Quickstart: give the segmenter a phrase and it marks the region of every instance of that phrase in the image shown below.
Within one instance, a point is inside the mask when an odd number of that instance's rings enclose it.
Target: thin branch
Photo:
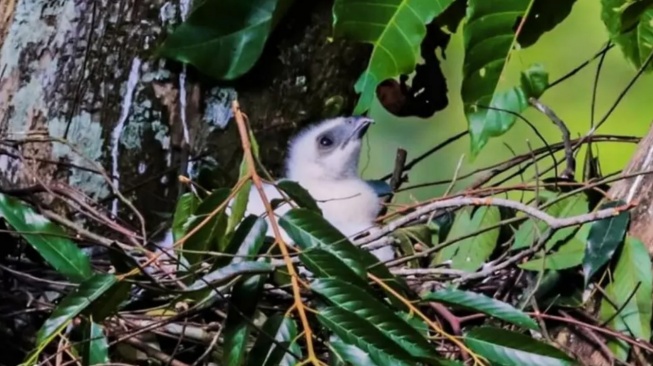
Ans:
[[[555,113],[555,112],[535,98],[529,98],[529,103],[535,107],[539,111],[544,114],[561,130],[566,161],[567,165],[561,176],[563,178],[573,180],[574,178],[576,167],[576,162],[574,156],[574,152],[570,138],[570,133],[566,125]]]

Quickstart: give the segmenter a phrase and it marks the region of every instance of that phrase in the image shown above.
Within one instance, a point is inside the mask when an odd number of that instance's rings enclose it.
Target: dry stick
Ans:
[[[412,302],[401,295],[377,277],[370,273],[367,273],[368,278],[379,285],[386,291],[390,293],[410,309],[410,311],[420,317],[424,321],[438,334],[443,336],[460,348],[461,350],[470,354],[474,361],[474,365],[484,365],[479,356],[464,345],[464,343],[455,337],[447,333],[439,326],[425,315],[416,307],[414,306]]]
[[[383,203],[388,203],[393,199],[394,194],[400,187],[404,180],[403,173],[406,162],[407,156],[407,151],[402,148],[398,148],[396,153],[394,169],[389,183],[391,190],[389,195],[383,199]],[[386,215],[388,207],[385,204],[379,214],[380,215]]]
[[[147,344],[137,339],[133,338],[125,339],[125,342],[138,349],[142,351],[149,356],[162,362],[172,366],[189,366],[189,365],[180,361],[165,353],[151,347]]]
[[[312,338],[312,332],[301,297],[298,276],[292,263],[287,245],[282,238],[278,224],[274,218],[274,211],[271,206],[263,188],[261,179],[255,169],[255,161],[252,154],[248,131],[241,113],[238,101],[234,100],[232,103],[232,109],[238,128],[241,139],[241,142],[251,179],[258,192],[265,207],[275,238],[275,243],[279,248],[282,253],[291,281],[294,300],[294,307],[296,308],[304,329],[305,337],[307,345],[308,357],[303,363],[309,362],[317,366],[321,364],[315,353]]]
[[[573,155],[574,153],[570,138],[570,133],[565,123],[548,107],[532,96],[529,100],[529,103],[539,111],[547,116],[561,131],[563,140],[565,157],[567,165],[561,176],[563,178],[573,180],[575,175],[576,165],[575,159]]]

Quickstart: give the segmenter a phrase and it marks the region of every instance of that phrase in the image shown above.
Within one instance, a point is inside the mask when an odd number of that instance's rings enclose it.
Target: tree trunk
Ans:
[[[342,114],[351,111],[355,97],[353,84],[365,65],[368,50],[339,42],[328,43],[331,27],[331,2],[298,2],[275,32],[260,61],[250,74],[232,84],[210,84],[180,65],[151,58],[152,53],[188,6],[188,0],[167,1],[157,0],[16,0],[0,4],[0,139],[0,189],[58,184],[69,185],[111,210],[120,212],[127,223],[135,219],[112,194],[111,181],[146,217],[150,229],[162,219],[156,213],[171,212],[180,188],[175,177],[189,171],[189,157],[211,155],[225,174],[218,178],[225,184],[234,180],[240,160],[240,147],[235,126],[229,126],[231,101],[237,96],[259,141],[263,163],[278,174],[287,138],[298,126],[325,115],[327,101],[337,101]],[[55,202],[51,197],[43,196],[45,202]]]

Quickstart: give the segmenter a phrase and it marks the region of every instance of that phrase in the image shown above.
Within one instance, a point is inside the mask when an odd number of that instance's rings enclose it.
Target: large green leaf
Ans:
[[[172,230],[173,238],[175,242],[182,238],[186,232],[185,230],[185,226],[191,216],[196,210],[201,200],[192,192],[187,192],[180,197],[177,202],[174,215],[173,214]]]
[[[576,0],[534,0],[531,8],[525,21],[522,29],[517,39],[520,47],[525,48],[535,44],[540,37],[545,33],[553,29],[569,15]]]
[[[643,2],[637,2],[630,0],[601,0],[602,8],[601,17],[610,35],[612,41],[619,45],[624,55],[635,67],[639,68],[649,56],[653,50],[653,9],[648,5]],[[649,71],[653,69],[653,65],[649,64],[646,70]]]
[[[230,209],[228,222],[227,229],[227,233],[233,232],[234,230],[242,220],[244,218],[247,208],[251,191],[252,185],[252,181],[248,179],[243,185],[238,192],[232,202]],[[247,172],[244,168],[245,162],[241,163],[241,173],[240,178],[243,178]]]
[[[383,281],[396,292],[404,296],[408,293],[406,284],[399,278],[390,273],[389,269],[380,263],[374,255],[353,245],[348,239],[321,216],[315,212],[304,208],[297,208],[290,210],[279,219],[279,224],[299,247],[305,251],[313,247],[318,247],[329,252],[343,262],[362,279],[367,280],[367,271]],[[403,309],[405,306],[393,296],[389,295],[390,299],[397,306]]]
[[[416,365],[420,362],[407,352],[386,334],[369,322],[353,313],[338,307],[333,306],[320,309],[317,315],[319,321],[327,328],[334,332],[341,339],[348,344],[354,345],[362,350],[370,356],[378,366],[393,366],[397,365],[410,366]]]
[[[545,202],[546,208],[543,210],[550,215],[559,218],[571,217],[587,213],[589,210],[587,197],[585,193],[580,193],[560,200],[557,195],[550,198]],[[515,250],[529,247],[535,243],[544,233],[548,226],[541,220],[530,219],[521,224],[515,235],[514,243],[511,249]],[[577,228],[573,227],[568,227],[556,231],[544,246],[547,250],[552,248],[558,241],[566,239]]]
[[[321,295],[330,303],[345,310],[349,311],[363,319],[400,345],[403,349],[414,357],[429,358],[436,358],[437,356],[432,345],[428,343],[427,339],[403,319],[392,311],[389,307],[362,289],[339,279],[317,279],[311,285],[311,290]]]
[[[226,0],[205,0],[195,6],[185,22],[180,25],[167,38],[158,50],[159,56],[170,58],[185,63],[189,63],[205,74],[218,79],[231,80],[243,75],[253,67],[261,55],[269,35],[292,2],[292,0],[254,0],[250,1]]]
[[[257,309],[258,302],[262,292],[267,276],[261,275],[257,275],[241,279],[234,285],[229,303],[227,318],[224,327],[223,364],[237,366],[242,365],[249,343],[248,339],[251,329],[248,319],[252,319]]]
[[[356,82],[355,90],[362,95],[353,113],[360,114],[368,110],[374,98],[377,85],[384,80],[404,74],[409,74],[413,71],[420,56],[420,45],[426,34],[426,25],[451,4],[454,0],[384,0],[380,1],[358,0],[336,0],[333,7],[334,27],[334,36],[374,45],[368,66]]]
[[[550,270],[560,270],[575,267],[581,264],[583,260],[589,231],[591,224],[586,222],[577,232],[577,233],[566,242],[560,246],[558,250],[553,253],[540,255],[529,261],[517,265],[523,269],[535,271]]]
[[[311,272],[316,278],[336,278],[349,281],[354,284],[362,288],[368,288],[367,283],[338,257],[332,253],[320,247],[314,247],[302,252],[299,257],[301,261]]]
[[[219,264],[232,263],[254,260],[256,255],[259,254],[264,247],[264,241],[268,226],[266,220],[262,218],[253,215],[249,215],[240,224],[231,239],[225,250],[225,253],[236,255],[230,260],[226,258]]]
[[[593,222],[588,235],[588,240],[583,261],[583,271],[586,285],[588,284],[591,277],[610,260],[623,241],[627,231],[630,219],[630,212],[624,211],[615,216]],[[625,204],[621,201],[614,201],[601,205],[600,209],[606,209],[612,207],[617,207]]]
[[[603,299],[601,303],[599,318],[603,322],[610,320],[608,325],[615,330],[632,334],[635,338],[647,341],[651,339],[651,313],[653,305],[651,299],[651,294],[653,290],[653,273],[648,252],[644,244],[636,238],[627,237],[613,274],[613,280],[605,289],[607,295],[611,301]],[[630,347],[627,343],[620,341],[610,341],[608,345],[620,360],[626,361]],[[615,305],[620,308],[620,312],[616,315]],[[636,294],[632,294],[637,289]]]
[[[99,365],[110,364],[109,353],[109,347],[107,339],[103,332],[102,326],[94,322],[86,321],[83,324],[83,342],[81,346],[81,358],[84,366]]]
[[[289,180],[281,180],[275,184],[278,188],[288,195],[291,200],[300,207],[306,208],[317,212],[321,214],[322,212],[313,198],[308,191],[301,186],[297,182]]]
[[[68,235],[59,227],[18,199],[0,193],[0,216],[4,218],[9,225],[19,232],[22,237],[56,270],[72,282],[79,283],[91,277],[92,273],[90,260],[71,240],[67,239]]]
[[[116,313],[120,308],[124,301],[128,299],[129,297],[131,287],[131,283],[127,281],[119,281],[106,291],[83,312],[88,315],[96,322],[101,322],[106,318]]]
[[[377,366],[369,354],[368,354],[359,348],[351,344],[345,342],[335,335],[332,335],[329,340],[330,352],[331,350],[333,356],[339,361],[338,365],[345,365],[347,363],[351,365],[364,366]]]
[[[531,2],[520,0],[491,1],[485,0],[468,0],[467,21],[463,28],[465,54],[463,68],[463,79],[461,92],[470,133],[472,153],[476,155],[491,137],[499,136],[509,130],[515,121],[516,115],[499,110],[507,110],[518,114],[528,107],[528,97],[539,97],[548,85],[548,75],[540,65],[534,64],[521,74],[521,86],[500,90],[499,82],[504,76],[505,65],[514,46],[516,34],[514,28],[520,18],[525,16]]]
[[[569,358],[566,354],[551,346],[535,340],[523,334],[517,333],[499,328],[489,327],[479,327],[471,330],[465,334],[464,341],[469,348],[476,353],[488,359],[494,364],[509,366],[522,366],[527,365],[550,366],[564,366],[573,364],[573,360]]]
[[[214,191],[200,203],[195,212],[188,222],[188,228],[185,232],[189,232],[202,224],[202,225],[197,231],[190,235],[183,245],[183,255],[192,266],[202,261],[206,256],[206,252],[213,250],[219,250],[217,242],[223,240],[227,225],[227,219],[224,205],[219,213],[214,214],[215,210],[225,203],[230,193],[230,189],[219,189]],[[205,223],[203,223],[210,215],[212,217]]]
[[[77,316],[90,307],[93,302],[110,289],[120,282],[116,276],[108,274],[95,274],[87,280],[83,282],[74,291],[63,298],[37,333],[36,346],[35,350],[31,352],[24,363],[29,365],[33,364],[41,350],[62,330]]]
[[[274,314],[263,324],[261,331],[250,352],[246,365],[251,366],[290,366],[295,365],[299,362],[302,355],[302,351],[296,340],[298,336],[298,331],[296,322],[292,319],[279,314]],[[273,338],[277,343],[273,342]]]
[[[493,252],[496,246],[498,237],[501,229],[497,227],[482,233],[459,241],[442,249],[435,258],[438,264],[451,259],[451,268],[472,272],[480,268]],[[477,232],[489,227],[496,226],[501,220],[499,208],[493,206],[487,207],[481,207],[473,213],[473,217],[469,218],[471,209],[464,209],[460,211],[447,238],[447,241]]]
[[[493,299],[484,295],[471,292],[452,289],[444,289],[437,291],[428,293],[422,296],[423,300],[442,302],[450,305],[454,305],[484,313],[502,320],[524,327],[535,330],[539,330],[539,327],[534,320],[524,313],[511,305],[501,301]]]

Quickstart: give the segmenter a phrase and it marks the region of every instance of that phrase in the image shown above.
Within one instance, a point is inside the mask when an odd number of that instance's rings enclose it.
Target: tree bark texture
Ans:
[[[39,183],[69,185],[108,208],[114,203],[109,182],[113,181],[146,217],[150,228],[162,219],[151,214],[172,211],[179,189],[176,176],[187,173],[189,157],[209,155],[214,158],[223,174],[217,179],[224,184],[234,182],[241,154],[236,128],[229,124],[231,101],[237,96],[259,141],[263,163],[279,174],[287,139],[299,126],[323,116],[325,103],[330,100],[340,101],[342,114],[352,110],[355,99],[353,84],[364,67],[368,52],[366,48],[327,40],[331,32],[331,2],[298,2],[272,36],[261,59],[249,75],[229,85],[206,81],[191,69],[151,57],[153,52],[189,6],[188,1],[136,0],[14,0],[0,4],[0,171],[0,189],[32,186]],[[130,223],[133,217],[120,206],[124,219]]]

